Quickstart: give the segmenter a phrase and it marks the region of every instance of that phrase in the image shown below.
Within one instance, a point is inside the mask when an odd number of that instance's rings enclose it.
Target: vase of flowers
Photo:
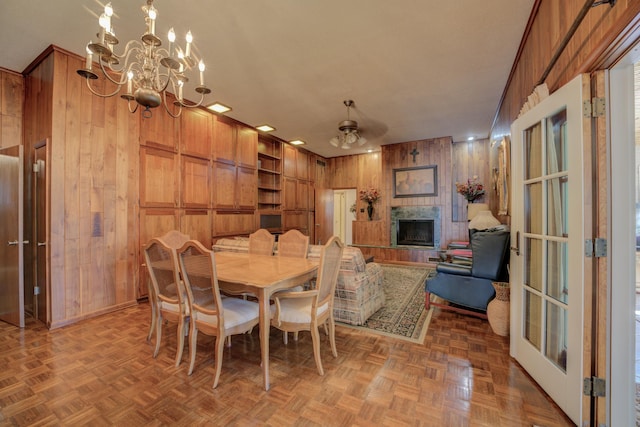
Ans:
[[[469,203],[473,203],[484,195],[485,191],[482,183],[478,181],[478,176],[474,176],[471,178],[467,179],[467,181],[463,183],[456,182],[456,188],[457,192],[463,196]]]
[[[381,196],[379,190],[374,188],[370,188],[366,190],[360,190],[359,194],[359,198],[367,203],[367,211],[369,220],[372,220],[373,214],[373,204],[379,200]]]

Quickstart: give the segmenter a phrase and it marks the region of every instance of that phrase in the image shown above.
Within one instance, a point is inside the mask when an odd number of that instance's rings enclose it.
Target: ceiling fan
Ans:
[[[355,144],[358,146],[362,146],[367,142],[366,138],[361,136],[357,121],[350,119],[350,108],[354,106],[354,100],[346,100],[342,102],[347,108],[347,120],[342,121],[338,124],[339,134],[330,139],[330,145],[344,149],[350,149]]]

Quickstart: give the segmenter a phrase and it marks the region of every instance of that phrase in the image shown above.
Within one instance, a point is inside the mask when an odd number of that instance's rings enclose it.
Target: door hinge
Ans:
[[[35,286],[34,289],[34,295],[38,295],[40,294],[40,290],[39,286]]]
[[[607,257],[607,243],[606,239],[602,238],[596,238],[594,239],[585,239],[585,256],[590,258],[591,257]]]
[[[606,397],[606,380],[602,378],[594,377],[587,377],[583,379],[583,394],[587,396],[600,397]]]
[[[587,100],[583,101],[583,116],[586,118],[590,118],[601,117],[605,115],[606,111],[606,102],[604,97],[595,97],[591,100]]]

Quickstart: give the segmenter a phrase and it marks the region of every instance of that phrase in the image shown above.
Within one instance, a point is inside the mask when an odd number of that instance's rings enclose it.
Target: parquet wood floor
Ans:
[[[175,338],[173,326],[166,326],[158,359],[152,359],[153,346],[146,339],[150,309],[144,304],[52,331],[33,321],[24,331],[0,321],[0,425],[92,425],[136,425],[329,426],[565,426],[573,424],[508,355],[508,339],[494,335],[486,321],[435,309],[424,346],[339,326],[336,333],[339,358],[332,358],[326,337],[323,333],[322,355],[326,375],[318,376],[312,353],[310,334],[301,332],[299,341],[283,345],[281,334],[273,329],[270,343],[271,359],[271,389],[267,392],[262,389],[258,332],[233,338],[232,346],[225,351],[219,386],[213,391],[213,339],[200,334],[195,372],[187,377],[188,364],[184,359],[179,368],[174,368]]]

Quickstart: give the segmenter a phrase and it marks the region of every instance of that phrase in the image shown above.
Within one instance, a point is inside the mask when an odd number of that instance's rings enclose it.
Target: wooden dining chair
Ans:
[[[215,352],[215,371],[213,388],[217,387],[221,370],[225,338],[232,335],[248,332],[259,323],[259,307],[257,303],[239,298],[222,298],[218,283],[214,253],[206,248],[199,241],[191,240],[183,245],[178,251],[178,259],[185,286],[190,316],[189,344],[190,360],[188,375],[193,373],[195,362],[198,331],[210,336],[216,337]],[[213,297],[208,304],[202,304],[198,302],[198,294],[207,293]]]
[[[306,236],[296,229],[292,229],[279,236],[277,248],[277,255],[283,257],[306,258],[308,254],[309,242],[309,236]]]
[[[248,249],[249,253],[253,254],[268,255],[273,255],[273,252],[275,240],[275,236],[265,229],[260,229],[253,233],[249,235],[249,245]]]
[[[156,343],[153,355],[154,359],[158,355],[162,339],[162,332],[163,322],[167,321],[177,323],[177,344],[175,360],[176,367],[180,364],[184,345],[184,336],[187,331],[188,316],[184,288],[180,278],[179,269],[176,250],[189,240],[189,236],[172,229],[163,236],[151,239],[145,247],[144,252],[146,264],[149,274],[151,286],[149,294],[151,309],[151,321],[148,337],[149,341],[155,329]]]
[[[333,236],[322,248],[321,252],[315,289],[298,292],[284,292],[276,293],[273,297],[275,304],[271,305],[272,316],[271,325],[283,331],[288,332],[310,331],[312,339],[315,362],[320,375],[324,375],[320,354],[320,342],[319,325],[328,325],[329,338],[333,356],[337,358],[337,351],[335,341],[335,324],[333,314],[333,305],[335,289],[344,246],[337,236]]]
[[[296,229],[292,229],[279,236],[277,247],[277,255],[281,257],[303,258],[307,258],[309,245],[309,236],[306,236]],[[281,292],[294,291],[303,291],[305,286],[296,286],[290,290],[286,290]],[[283,338],[284,344],[288,344],[288,333],[283,330]],[[298,333],[294,331],[294,340],[298,340]]]

